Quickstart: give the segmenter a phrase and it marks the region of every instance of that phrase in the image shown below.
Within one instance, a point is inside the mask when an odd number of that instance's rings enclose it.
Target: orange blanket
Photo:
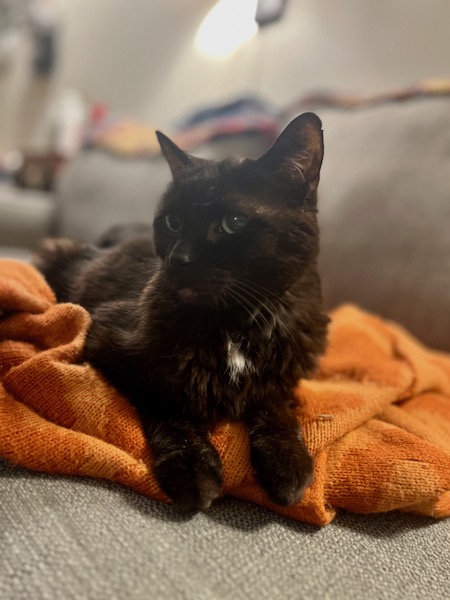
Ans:
[[[367,314],[352,306],[344,306],[333,313],[329,349],[314,380],[302,382],[298,390],[298,414],[308,447],[316,459],[315,480],[300,504],[286,508],[274,506],[255,482],[249,460],[246,429],[239,423],[221,423],[212,434],[224,466],[223,493],[256,502],[289,517],[322,525],[330,522],[339,507],[362,514],[396,509],[443,518],[450,515],[450,356],[430,351],[422,346],[399,327]],[[133,408],[90,366],[78,362],[89,323],[89,316],[79,305],[55,304],[53,294],[37,271],[25,264],[3,259],[0,263],[0,455],[15,464],[47,473],[98,477],[121,483],[158,500],[167,501],[153,478],[151,458]]]

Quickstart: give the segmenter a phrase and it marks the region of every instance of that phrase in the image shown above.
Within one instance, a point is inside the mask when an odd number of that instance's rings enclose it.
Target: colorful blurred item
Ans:
[[[244,96],[231,102],[197,111],[187,118],[179,123],[176,131],[172,137],[180,147],[189,150],[198,145],[226,136],[242,134],[260,134],[267,137],[268,144],[274,140],[280,130],[280,121],[278,111],[268,103],[255,96]]]
[[[268,104],[254,97],[243,97],[229,103],[199,110],[177,124],[170,134],[176,143],[186,150],[191,150],[200,145],[218,138],[240,134],[260,134],[267,136],[269,144],[281,129],[277,111]],[[115,115],[102,103],[91,106],[90,116],[82,147],[101,149],[120,156],[139,157],[151,157],[159,155],[160,151],[155,134],[155,128],[132,117]]]
[[[140,157],[151,157],[159,154],[159,147],[155,133],[155,128],[140,122],[134,118],[112,114],[104,104],[96,103],[91,106],[90,113],[83,141],[83,148],[91,148],[100,149],[119,156]]]
[[[398,88],[393,90],[377,94],[366,95],[320,91],[315,92],[302,96],[286,107],[283,111],[283,115],[291,115],[292,113],[299,112],[312,105],[316,108],[352,109],[356,109],[393,103],[409,101],[418,98],[433,98],[446,96],[450,96],[450,79],[446,78],[435,78],[420,81],[410,86]]]

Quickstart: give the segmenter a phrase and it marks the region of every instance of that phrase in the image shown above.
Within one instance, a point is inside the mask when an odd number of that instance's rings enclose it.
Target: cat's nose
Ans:
[[[169,261],[171,266],[177,268],[185,268],[189,266],[193,263],[193,258],[191,254],[182,250],[175,250],[170,254]]]

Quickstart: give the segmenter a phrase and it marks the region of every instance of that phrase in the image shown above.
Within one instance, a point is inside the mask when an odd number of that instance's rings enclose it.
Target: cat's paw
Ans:
[[[273,440],[266,440],[252,448],[251,456],[257,479],[259,483],[267,493],[271,501],[281,506],[293,505],[302,499],[306,489],[311,485],[314,473],[313,460],[300,441],[288,443],[284,440]]]
[[[171,500],[174,507],[183,511],[197,511],[207,509],[220,494],[222,483],[222,465],[219,455],[213,446],[206,442],[201,445],[196,445],[192,448],[176,451],[170,454],[163,455],[156,460],[154,465],[156,477],[161,488]]]

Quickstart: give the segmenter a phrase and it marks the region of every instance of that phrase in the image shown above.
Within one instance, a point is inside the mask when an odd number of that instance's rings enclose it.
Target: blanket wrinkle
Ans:
[[[296,390],[298,405],[296,413],[308,447],[315,459],[315,476],[302,501],[291,507],[280,507],[270,502],[265,493],[256,483],[250,463],[248,435],[243,423],[219,423],[210,436],[223,462],[223,493],[257,503],[287,517],[320,525],[328,524],[340,508],[362,514],[398,510],[441,518],[450,516],[450,355],[426,348],[401,327],[351,305],[345,305],[333,311],[329,335],[329,346],[314,379],[300,382]],[[168,502],[153,476],[151,455],[134,408],[94,368],[80,360],[90,321],[89,315],[82,307],[71,304],[56,304],[54,294],[38,271],[28,264],[0,259],[0,456],[20,466],[45,473],[95,477],[117,482],[159,501]]]

